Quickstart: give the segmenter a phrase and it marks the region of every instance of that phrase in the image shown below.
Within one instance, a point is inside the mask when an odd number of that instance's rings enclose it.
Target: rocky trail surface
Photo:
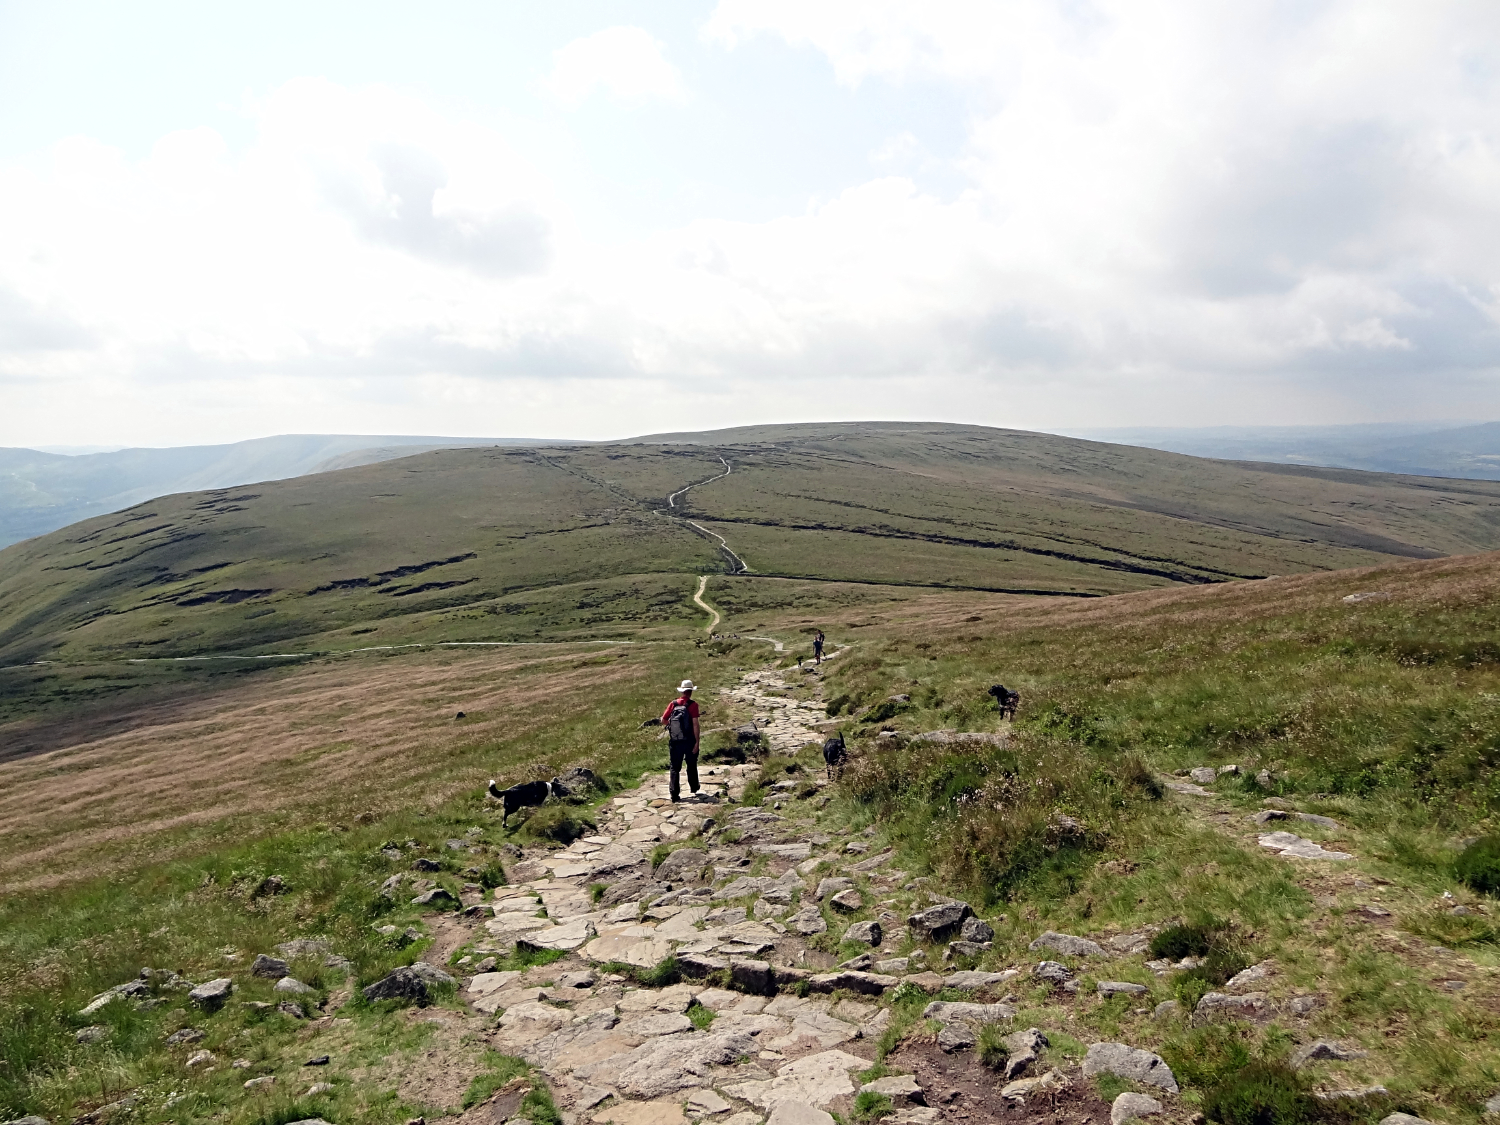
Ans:
[[[1102,1125],[1112,1110],[1082,1077],[1077,1059],[1048,1056],[1044,1034],[1011,1026],[1018,1008],[1007,984],[1035,972],[1032,963],[995,973],[963,969],[989,950],[992,930],[967,904],[950,900],[895,866],[895,850],[879,846],[873,829],[853,838],[817,830],[825,781],[801,772],[764,790],[764,805],[737,805],[762,764],[704,765],[701,794],[673,804],[665,774],[645,775],[639,788],[614,797],[597,818],[597,832],[559,850],[524,852],[509,865],[510,882],[448,923],[444,949],[463,949],[461,996],[494,1050],[526,1059],[544,1074],[565,1121],[800,1125],[853,1119],[857,1097],[890,1109],[885,1122],[1087,1121]],[[798,699],[784,672],[751,671],[723,695],[753,713],[773,765],[820,738],[827,714],[816,699]],[[1008,1063],[998,1070],[982,1065],[973,1047],[986,1024],[998,1024],[1010,1039]],[[483,971],[518,951],[563,953],[561,960],[519,971]],[[464,1122],[502,1122],[514,1104],[503,1094],[464,1113]],[[877,1048],[895,1018],[910,1036],[877,1067]],[[1044,959],[1060,990],[1074,982],[1071,969]],[[651,983],[664,963],[675,970],[655,988]],[[1152,1054],[1132,1067],[1166,1069]],[[1143,1098],[1140,1113],[1160,1112],[1160,1105]]]

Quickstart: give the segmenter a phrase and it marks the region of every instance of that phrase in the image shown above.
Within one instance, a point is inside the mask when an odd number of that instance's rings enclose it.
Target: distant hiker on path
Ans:
[[[814,640],[814,654],[816,663],[821,664],[822,652],[824,645],[824,633],[819,629]]]
[[[670,761],[670,796],[673,803],[680,802],[680,772],[685,760],[690,790],[695,796],[699,791],[698,762],[700,743],[700,706],[691,698],[696,685],[689,679],[684,679],[678,688],[679,694],[668,706],[660,719],[668,733]]]

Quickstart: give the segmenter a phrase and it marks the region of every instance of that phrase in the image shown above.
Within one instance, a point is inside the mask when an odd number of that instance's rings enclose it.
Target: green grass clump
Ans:
[[[1229,1077],[1247,1067],[1253,1058],[1243,1026],[1231,1024],[1212,1024],[1168,1038],[1160,1049],[1160,1053],[1182,1085],[1204,1090],[1216,1088]]]
[[[486,1068],[485,1072],[472,1079],[462,1099],[462,1108],[466,1110],[488,1099],[497,1091],[516,1079],[530,1075],[531,1067],[524,1060],[517,1057],[501,1054],[492,1050],[486,1050],[483,1059],[483,1064]]]
[[[997,1024],[987,1023],[981,1027],[977,1046],[978,1056],[982,1064],[992,1069],[1003,1069],[1009,1058],[1009,1048],[1004,1044],[1005,1034]]]
[[[1454,863],[1454,875],[1461,882],[1478,892],[1492,895],[1500,892],[1500,836],[1488,835],[1474,841],[1465,848]]]
[[[1214,924],[1189,923],[1170,926],[1155,935],[1150,942],[1149,952],[1153,959],[1167,959],[1179,961],[1188,956],[1204,956],[1209,953],[1217,928]]]
[[[696,1029],[705,1031],[713,1022],[717,1013],[695,1001],[687,1009],[686,1014]]]
[[[1304,1082],[1297,1073],[1284,1064],[1258,1061],[1224,1077],[1204,1098],[1202,1111],[1207,1120],[1222,1125],[1312,1125],[1322,1117],[1322,1106],[1308,1091]]]
[[[524,838],[561,844],[565,845],[596,831],[596,823],[588,814],[568,805],[559,803],[541,806],[525,819],[517,833]]]
[[[873,1091],[861,1091],[856,1095],[853,1105],[854,1116],[860,1121],[872,1121],[893,1113],[894,1107],[890,1097]]]
[[[643,987],[662,988],[677,983],[681,978],[680,968],[675,956],[669,956],[648,969],[624,962],[608,962],[599,967],[600,973],[614,973],[632,980]]]

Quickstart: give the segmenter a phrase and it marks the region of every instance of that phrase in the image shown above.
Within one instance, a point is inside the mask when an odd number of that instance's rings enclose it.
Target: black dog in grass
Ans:
[[[829,780],[833,779],[837,773],[841,771],[847,756],[846,746],[842,734],[838,734],[825,740],[822,749]]]
[[[1019,693],[1007,690],[1002,684],[997,684],[990,687],[987,693],[997,701],[1002,719],[1007,716],[1014,720],[1019,702]]]
[[[486,790],[490,797],[503,803],[504,813],[501,826],[504,827],[509,815],[521,808],[542,805],[551,793],[551,784],[547,781],[538,781],[522,783],[503,790],[499,789],[495,780],[491,779]]]

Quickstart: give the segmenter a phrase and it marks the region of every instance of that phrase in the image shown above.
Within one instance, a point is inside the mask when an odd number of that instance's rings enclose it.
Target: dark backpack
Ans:
[[[692,742],[694,738],[693,726],[689,702],[680,699],[675,701],[669,714],[667,724],[669,739],[675,742]]]

